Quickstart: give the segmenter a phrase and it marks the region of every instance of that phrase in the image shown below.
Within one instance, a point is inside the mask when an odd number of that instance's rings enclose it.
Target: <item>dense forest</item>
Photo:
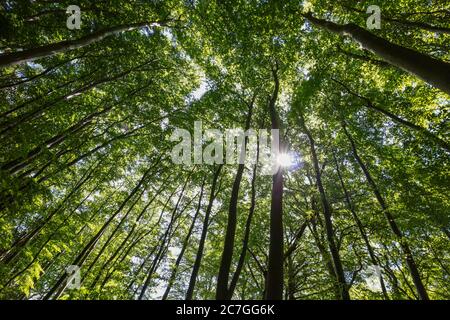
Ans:
[[[142,300],[165,299],[408,300],[450,299],[450,2],[442,0],[355,1],[297,0],[132,0],[128,1],[108,0],[1,0],[0,17],[0,299],[131,299]],[[273,174],[264,174],[259,145],[250,162],[174,163],[172,154],[178,142],[171,138],[178,128],[192,133],[199,120],[203,130],[279,130],[281,151]],[[202,136],[199,147],[207,152],[211,136]],[[242,144],[244,149],[250,145],[247,137]],[[81,10],[66,10],[72,4]]]

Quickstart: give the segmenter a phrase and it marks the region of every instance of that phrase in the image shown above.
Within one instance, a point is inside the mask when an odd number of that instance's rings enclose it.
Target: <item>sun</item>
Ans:
[[[279,165],[286,168],[289,167],[293,166],[295,160],[292,154],[288,153],[282,153],[277,156],[277,161],[278,165]]]

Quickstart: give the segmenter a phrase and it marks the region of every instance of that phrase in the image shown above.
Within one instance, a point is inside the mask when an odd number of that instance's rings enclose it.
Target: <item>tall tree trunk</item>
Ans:
[[[384,281],[379,264],[379,262],[371,245],[363,224],[356,213],[355,209],[351,200],[350,195],[344,183],[340,170],[338,162],[334,153],[333,152],[333,156],[335,163],[337,173],[342,189],[344,193],[347,206],[352,215],[353,219],[354,219],[362,237],[366,246],[370,259],[373,265],[380,268],[379,279],[381,289],[384,296],[386,300],[389,300],[389,296],[386,289]]]
[[[156,227],[160,226],[163,216],[167,206],[171,200],[174,193],[176,192],[176,188],[172,193],[167,199],[164,204],[162,209],[161,209],[159,217],[156,223],[147,231],[142,235],[132,242],[128,249],[119,261],[119,263],[123,261],[126,257],[129,250],[130,250],[149,234],[152,234]],[[131,281],[127,288],[127,292],[131,290],[134,284],[138,280],[137,278],[139,274],[142,270],[147,262],[158,248],[160,246],[155,245],[140,265],[136,272],[135,271]],[[108,275],[112,277],[114,270]],[[105,283],[105,280],[102,282]],[[135,291],[138,289],[137,287]]]
[[[84,247],[83,249],[74,260],[71,264],[81,267],[93,250],[103,234],[115,218],[122,210],[128,202],[138,191],[144,183],[147,178],[151,168],[149,168],[143,175],[142,177],[134,188],[124,200],[117,210],[113,213],[98,232],[91,239]],[[43,298],[45,300],[50,300],[54,294],[54,299],[58,299],[64,291],[67,286],[68,275],[66,273],[62,274],[54,285],[47,293]]]
[[[79,203],[76,207],[72,209],[70,213],[66,216],[62,222],[58,224],[58,227],[53,230],[49,236],[48,236],[43,245],[41,245],[37,252],[33,257],[33,258],[26,266],[16,273],[3,285],[3,289],[7,287],[9,284],[26,271],[37,261],[39,257],[41,252],[45,249],[48,244],[61,229],[62,227],[66,225],[73,213],[83,205],[88,198],[92,195],[95,190],[98,190],[100,183],[98,183]]]
[[[67,99],[72,96],[79,95],[83,93],[87,92],[103,84],[117,80],[122,78],[128,75],[133,72],[138,71],[141,67],[146,65],[156,60],[152,58],[130,69],[121,72],[115,75],[111,76],[107,76],[103,78],[94,80],[89,79],[89,83],[82,86],[60,96],[48,103],[41,106],[37,109],[24,113],[12,120],[8,122],[2,123],[2,127],[4,127],[0,133],[1,136],[8,132],[15,128],[19,125],[33,120],[39,117],[46,111],[58,103]],[[111,109],[114,104],[109,105],[111,106],[105,108],[102,112],[106,112],[106,111]],[[17,106],[14,110],[18,110]]]
[[[163,25],[168,21],[142,21],[144,22],[133,23],[107,28],[82,37],[74,40],[67,40],[52,44],[42,46],[17,52],[0,55],[0,68],[2,68],[46,57],[55,55],[55,54],[81,48],[102,40],[107,37],[126,31],[142,28],[148,26]]]
[[[155,273],[159,267],[160,264],[169,249],[173,234],[175,233],[179,225],[176,227],[174,227],[175,223],[186,208],[186,206],[179,214],[173,213],[171,220],[167,229],[160,241],[160,245],[156,246],[158,250],[147,273],[145,281],[141,291],[138,297],[138,300],[142,300],[145,298],[145,294]]]
[[[216,293],[216,299],[219,300],[229,299],[229,293],[228,295],[229,288],[228,286],[230,269],[232,261],[235,237],[237,221],[238,201],[240,185],[245,166],[245,163],[239,163],[234,182],[232,187],[229,207],[227,224],[220,266],[218,275]],[[251,104],[250,103],[244,130],[247,131],[250,127],[254,101],[257,95],[254,95]],[[245,153],[248,140],[248,136],[245,136],[243,145],[238,155],[239,160],[242,156],[241,153]]]
[[[350,299],[341,260],[338,249],[335,243],[331,208],[326,195],[322,182],[321,171],[315,147],[315,142],[310,132],[306,126],[306,124],[302,114],[299,114],[300,120],[300,124],[308,138],[310,146],[311,157],[316,177],[316,185],[319,192],[322,204],[328,245],[330,250],[331,255],[336,276],[340,286],[340,298],[344,300],[348,300]]]
[[[283,272],[284,259],[283,240],[283,223],[282,219],[283,211],[282,205],[283,197],[283,169],[281,165],[276,164],[278,169],[273,177],[271,199],[270,224],[270,238],[269,251],[268,268],[266,280],[266,287],[265,300],[281,300],[283,296],[284,279]],[[280,84],[278,77],[278,65],[272,70],[275,86],[269,102],[269,111],[271,119],[271,123],[272,129],[280,130],[280,123],[276,108],[276,103],[278,96]],[[282,136],[280,133],[280,152],[284,151],[284,144],[282,140]]]
[[[179,266],[182,260],[188,244],[197,220],[198,216],[200,212],[204,189],[205,181],[204,179],[200,191],[199,199],[196,210],[187,234],[183,242],[181,250],[177,258],[174,266],[170,275],[166,289],[162,297],[162,300],[166,300],[169,294],[175,280],[176,275]]]
[[[85,57],[86,56],[86,52],[81,54],[65,60],[45,69],[45,70],[35,75],[19,81],[13,83],[9,83],[0,85],[0,89],[3,89],[12,87],[32,81],[44,76],[50,73],[56,69],[76,59],[81,59]],[[8,112],[6,113],[2,113],[0,114],[0,118],[10,113]]]
[[[13,113],[16,113],[27,106],[40,100],[40,99],[47,98],[53,93],[63,89],[69,88],[70,90],[70,85],[87,79],[87,81],[91,80],[91,79],[96,72],[100,70],[100,67],[95,66],[87,72],[77,77],[61,83],[56,84],[50,89],[43,93],[25,101],[8,110],[1,113],[0,118],[6,118],[6,120],[0,123],[0,128],[9,127],[14,121],[14,119],[8,119],[8,116]],[[42,103],[41,107],[45,108],[48,103]],[[8,130],[2,130],[1,135]],[[68,94],[61,97],[64,98],[71,94]],[[19,114],[16,118],[16,121],[19,117]]]
[[[332,78],[333,81],[339,84],[348,92],[354,96],[362,100],[366,103],[366,107],[375,111],[383,114],[388,117],[395,122],[399,124],[407,127],[419,133],[433,141],[438,145],[443,148],[450,153],[450,144],[445,141],[439,137],[422,127],[399,117],[388,111],[376,105],[369,99],[353,91],[346,85],[340,81]]]
[[[374,53],[390,64],[406,71],[420,78],[426,82],[450,95],[450,64],[433,58],[414,50],[404,47],[395,44],[373,34],[353,23],[341,25],[326,20],[315,18],[310,12],[302,15],[312,23],[331,32],[344,36],[348,36],[360,44],[364,48]]]
[[[186,300],[192,300],[197,277],[200,268],[201,262],[203,256],[203,252],[206,239],[209,222],[212,206],[216,196],[216,192],[217,182],[219,175],[223,165],[219,165],[214,173],[210,192],[209,201],[205,214],[202,230],[201,236],[199,241],[199,245],[196,256],[189,282],[188,288],[186,294]]]
[[[382,209],[392,231],[397,238],[404,255],[405,255],[405,259],[409,269],[415,286],[419,297],[422,300],[429,300],[427,292],[423,284],[416,264],[411,252],[406,238],[404,237],[397,224],[378,188],[369,171],[360,157],[357,151],[355,143],[347,130],[345,123],[342,123],[343,130],[351,145],[352,151],[355,158],[365,175],[367,180],[373,191]]]
[[[297,247],[299,241],[303,235],[306,229],[307,225],[309,221],[307,219],[300,227],[298,231],[297,231],[294,239],[286,251],[284,255],[284,259],[286,259],[290,257],[293,254]]]
[[[83,175],[73,188],[68,194],[50,214],[33,229],[29,232],[17,239],[8,250],[0,254],[0,262],[5,264],[11,262],[21,251],[25,246],[37,236],[38,236],[41,231],[65,205],[67,200],[73,196],[92,176],[95,170],[101,161],[93,164]]]
[[[169,247],[169,243],[166,244],[166,242],[170,242],[170,235],[174,225],[177,219],[182,212],[177,214],[178,209],[182,199],[183,199],[186,188],[195,167],[192,168],[194,169],[190,171],[181,190],[177,201],[172,211],[172,212],[169,224],[166,230],[161,239],[160,243],[160,247],[154,259],[151,267],[148,273],[142,289],[139,295],[138,300],[142,300],[149,285],[160,259],[162,258],[165,246]]]
[[[96,264],[107,248],[110,248],[111,243],[112,244],[115,237],[120,228],[127,220],[129,215],[135,206],[139,201],[141,199],[142,195],[144,192],[144,190],[141,190],[140,192],[135,198],[126,211],[126,213],[121,217],[119,222],[108,236],[107,238],[102,244],[100,249],[90,263],[88,268],[83,272],[85,276],[89,274],[92,269]]]
[[[259,141],[257,141],[257,153],[256,162],[253,168],[253,171],[251,183],[251,202],[246,222],[244,234],[242,247],[237,266],[231,280],[227,299],[232,299],[239,277],[245,262],[246,254],[248,249],[248,245],[250,234],[250,230],[253,216],[256,204],[256,185],[257,169],[259,158]]]
[[[290,254],[288,257],[287,255],[287,270],[288,278],[286,294],[286,300],[295,300],[296,284],[296,277],[295,268],[292,257]]]
[[[324,245],[323,245],[317,229],[316,221],[313,218],[310,223],[312,227],[308,226],[310,231],[313,236],[316,245],[319,251],[326,270],[328,273],[333,286],[334,295],[336,300],[342,299],[341,296],[341,288],[338,280],[336,274],[333,264],[332,259],[329,252]],[[316,217],[319,219],[319,216]]]
[[[383,15],[383,20],[397,24],[403,25],[407,27],[413,27],[417,28],[431,32],[436,33],[450,34],[450,28],[438,26],[434,26],[424,22],[416,21],[412,21],[401,19],[391,17],[384,14]],[[367,14],[364,10],[360,10],[356,8],[347,5],[343,5],[349,10],[363,14]]]
[[[165,187],[167,182],[168,177],[161,185],[144,207],[141,211],[138,216],[135,220],[131,229],[114,252],[102,266],[96,277],[90,286],[92,288],[94,288],[104,271],[108,274],[110,269],[114,266],[114,260],[123,250],[128,241],[134,234],[137,226],[144,214],[160,193],[161,190]],[[94,261],[90,266],[88,270],[83,274],[87,275],[94,264]],[[82,278],[81,283],[85,280]],[[154,215],[149,219],[151,220]],[[171,194],[170,199],[173,194]]]

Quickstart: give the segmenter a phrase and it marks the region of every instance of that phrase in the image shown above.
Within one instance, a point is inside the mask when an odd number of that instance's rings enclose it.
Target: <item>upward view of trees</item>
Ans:
[[[407,0],[400,1],[250,0],[220,1],[206,0],[0,1],[0,299],[189,299],[264,299],[411,300],[450,299],[450,3],[443,1]],[[203,129],[279,129],[281,154],[273,175],[264,175],[259,144],[252,163],[174,164],[172,132],[180,128],[194,134],[194,121],[202,121]],[[74,4],[80,7],[81,29],[68,29],[66,7]],[[381,10],[381,28],[368,28],[366,8],[377,4]],[[79,287],[67,268],[78,268]],[[203,136],[203,151],[211,141]]]

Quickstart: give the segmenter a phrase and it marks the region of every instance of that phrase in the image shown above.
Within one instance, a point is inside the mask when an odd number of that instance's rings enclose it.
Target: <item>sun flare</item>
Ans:
[[[282,153],[278,155],[277,160],[278,165],[279,165],[283,167],[291,167],[294,163],[294,158],[292,154],[288,153]]]

